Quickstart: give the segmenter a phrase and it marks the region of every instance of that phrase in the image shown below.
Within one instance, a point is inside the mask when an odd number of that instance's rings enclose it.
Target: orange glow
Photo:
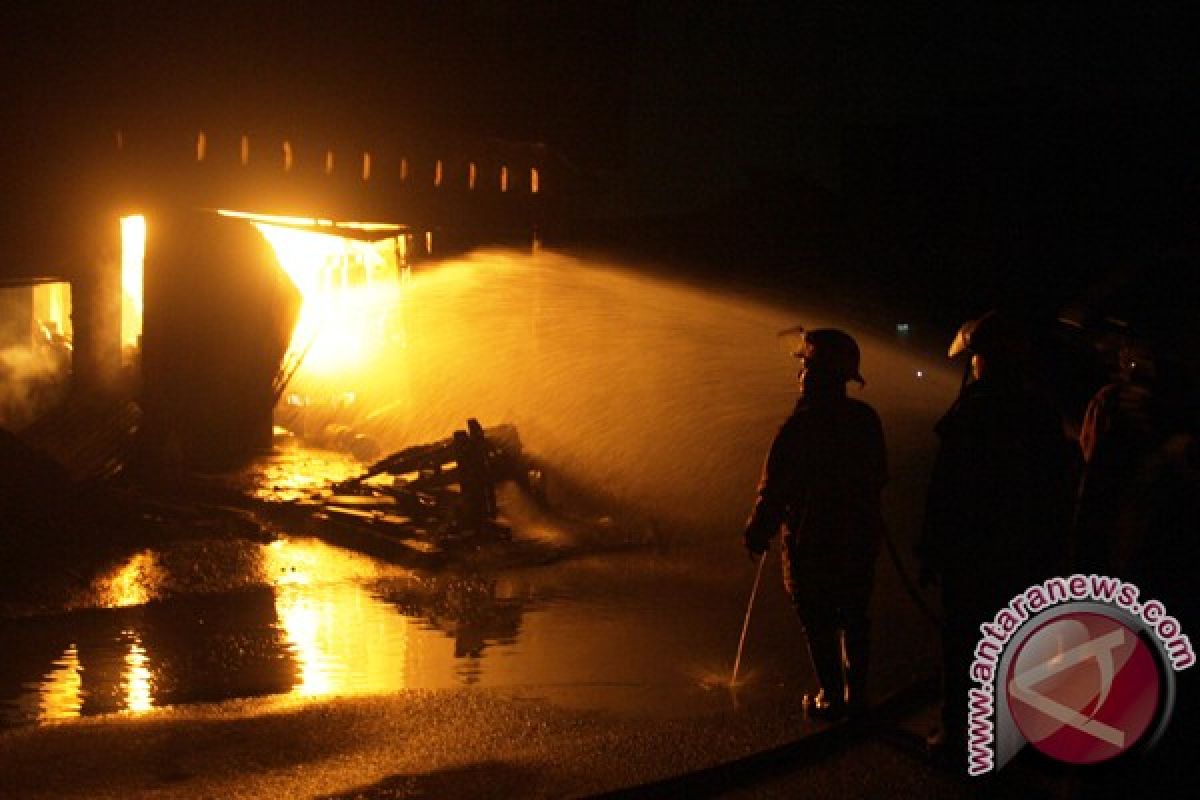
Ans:
[[[366,222],[342,222],[340,221],[333,224],[337,228],[370,232],[373,231],[395,232],[403,230],[404,226],[394,223]]]
[[[305,698],[369,691],[401,690],[408,685],[408,623],[384,603],[363,597],[355,582],[377,577],[377,569],[371,560],[341,550],[298,542],[278,540],[266,548],[265,567],[276,587],[276,609],[282,630],[291,647],[298,666],[298,684],[291,693]],[[350,667],[368,677],[351,681]]]
[[[284,171],[290,171],[292,168],[294,160],[294,155],[292,146],[289,141],[284,141],[282,145],[283,155],[283,165]]]
[[[149,660],[145,650],[136,634],[131,631],[124,632],[133,638],[129,646],[129,651],[125,659],[124,682],[126,710],[137,713],[143,713],[152,710],[155,705],[152,690],[152,675],[148,665]]]
[[[144,263],[147,231],[146,220],[143,215],[131,215],[120,218],[121,240],[121,280],[122,290],[121,339],[123,348],[137,348],[142,333],[143,312]]]
[[[250,144],[248,136],[242,135],[240,141],[240,163],[244,166],[248,164],[250,152]]]
[[[435,187],[440,187],[443,180],[443,164],[441,160],[437,160],[435,164],[435,168],[434,183]]]
[[[198,162],[202,162],[206,159],[207,143],[206,134],[202,131],[197,134],[196,147],[196,158]]]
[[[371,171],[371,156],[369,152],[364,152],[362,156],[362,180],[367,181],[370,179]]]
[[[400,181],[407,181],[409,169],[408,162],[407,158],[402,158],[400,165]]]
[[[530,178],[531,194],[538,194],[540,190],[540,186],[539,181],[540,177],[538,169],[535,167],[530,169]]]
[[[469,164],[468,173],[468,188],[474,191],[477,177],[477,165],[473,162]]]
[[[334,169],[334,154],[332,150],[328,150],[325,155],[324,170],[326,175],[332,174]]]
[[[153,552],[145,550],[135,555],[127,562],[98,583],[97,592],[102,604],[106,607],[116,608],[146,604],[151,598],[152,594],[162,581],[162,575]]]
[[[65,282],[38,284],[33,287],[33,308],[35,320],[45,328],[40,335],[49,338],[60,335],[67,341],[71,341],[72,333],[70,284]]]
[[[507,193],[509,184],[509,172],[507,166],[502,166],[500,170],[500,190]]]
[[[398,232],[404,229],[403,225],[394,223],[372,222],[339,221],[323,218],[314,218],[295,216],[260,214],[227,210],[217,210],[220,216],[242,219],[274,225],[291,226],[316,227],[371,232]]]
[[[83,700],[82,669],[77,646],[72,643],[54,663],[52,669],[41,682],[38,688],[38,721],[42,722],[75,717],[79,715]]]
[[[274,224],[261,217],[227,214],[249,217],[272,247],[281,266],[301,294],[303,302],[285,363],[302,363],[303,374],[327,377],[360,367],[378,351],[386,336],[389,317],[398,311],[400,303],[400,284],[393,241],[389,238],[378,242],[365,242],[329,233],[305,230]],[[379,223],[329,223],[321,227],[394,230],[398,227]]]

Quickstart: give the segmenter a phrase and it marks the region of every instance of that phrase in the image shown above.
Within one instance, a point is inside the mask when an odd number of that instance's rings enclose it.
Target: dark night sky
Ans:
[[[960,239],[1024,237],[1024,242],[998,258],[1026,258],[1059,232],[1082,239],[1131,210],[1131,225],[1173,226],[1195,206],[1197,73],[1193,3],[962,2],[923,5],[857,1],[800,3],[502,2],[367,3],[6,3],[1,13],[9,186],[63,137],[143,126],[261,131],[273,135],[311,135],[349,144],[377,143],[409,127],[545,142],[588,175],[596,213],[693,212],[760,186],[766,174],[790,176],[793,185],[818,187],[866,208],[890,209],[892,227],[956,231]]]
[[[597,3],[582,11],[561,11],[556,3],[228,3],[178,4],[117,2],[80,7],[39,5],[35,10],[6,8],[6,79],[20,116],[40,127],[48,121],[55,125],[178,124],[182,126],[321,131],[348,137],[384,135],[397,126],[452,129],[524,139],[556,139],[602,150],[613,147],[614,125],[602,118],[625,105],[629,58],[619,48],[634,27],[628,5]]]
[[[826,184],[837,182],[838,144],[844,127],[947,114],[1001,97],[1025,94],[1032,102],[1124,107],[1137,103],[1165,109],[1194,95],[1196,56],[1187,3],[1114,4],[967,2],[921,11],[911,4],[857,2],[696,4],[617,2],[527,2],[331,3],[41,3],[4,6],[5,80],[10,109],[36,129],[45,123],[108,124],[123,118],[215,125],[384,131],[394,125],[445,127],[547,141],[587,164],[672,164],[728,154],[737,163],[801,167]]]

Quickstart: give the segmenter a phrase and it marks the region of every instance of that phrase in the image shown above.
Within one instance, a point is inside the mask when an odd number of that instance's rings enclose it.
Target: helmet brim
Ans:
[[[956,359],[965,354],[970,350],[968,325],[964,325],[957,333],[950,346],[947,353],[948,357],[952,359]]]

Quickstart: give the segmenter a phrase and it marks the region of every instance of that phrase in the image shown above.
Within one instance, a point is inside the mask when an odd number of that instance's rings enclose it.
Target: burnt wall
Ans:
[[[144,454],[153,461],[177,462],[189,466],[220,466],[236,463],[269,444],[274,396],[272,384],[289,341],[299,308],[299,295],[278,265],[272,250],[250,223],[203,212],[161,209],[147,212],[147,234],[143,352]]]

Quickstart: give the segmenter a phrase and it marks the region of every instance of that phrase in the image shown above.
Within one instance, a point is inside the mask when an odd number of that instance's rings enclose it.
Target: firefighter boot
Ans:
[[[812,715],[823,720],[834,721],[843,718],[846,713],[845,689],[838,629],[831,624],[823,622],[806,626],[810,656],[824,695],[825,705],[816,707]]]

